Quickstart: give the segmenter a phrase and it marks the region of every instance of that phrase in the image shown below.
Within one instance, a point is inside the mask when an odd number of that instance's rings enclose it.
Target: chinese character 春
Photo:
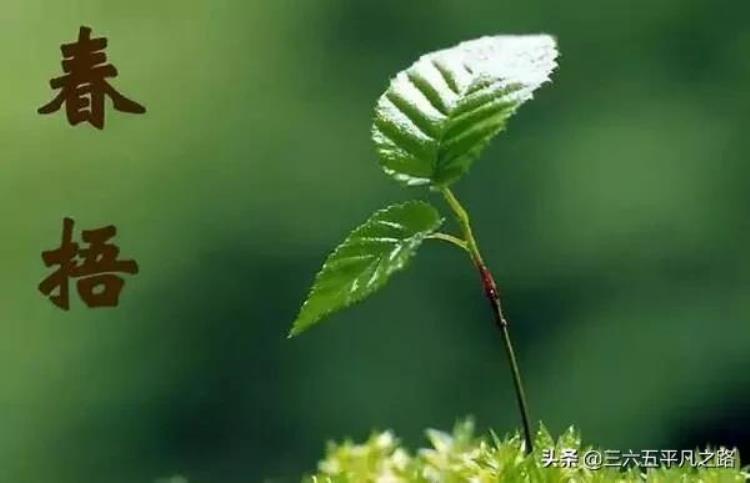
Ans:
[[[54,89],[60,89],[58,95],[49,103],[38,109],[39,114],[48,114],[58,111],[65,102],[67,119],[72,126],[87,121],[98,129],[103,129],[105,118],[104,106],[105,96],[111,97],[114,108],[120,111],[139,114],[146,113],[145,107],[125,97],[113,88],[105,79],[117,77],[118,73],[114,66],[106,63],[106,55],[104,51],[107,45],[107,38],[91,38],[91,28],[81,26],[77,42],[62,45],[61,50],[64,57],[62,64],[65,75],[51,80],[49,85]]]
[[[88,245],[82,248],[73,239],[73,220],[65,217],[61,244],[57,249],[41,252],[46,267],[58,266],[57,270],[39,284],[38,289],[56,305],[65,310],[69,310],[69,284],[71,278],[78,279],[76,283],[78,294],[88,307],[112,307],[118,305],[120,293],[126,283],[117,273],[137,274],[139,269],[135,260],[118,260],[119,248],[108,241],[116,235],[116,227],[109,226],[94,230],[82,230],[81,239]]]

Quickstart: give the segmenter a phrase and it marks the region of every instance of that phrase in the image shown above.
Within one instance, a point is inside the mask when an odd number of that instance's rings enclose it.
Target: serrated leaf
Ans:
[[[426,236],[437,230],[443,222],[436,209],[426,202],[412,201],[391,206],[376,212],[362,225],[355,229],[329,256],[315,279],[313,286],[293,325],[290,336],[296,335],[307,329],[329,314],[362,300],[384,286],[393,273],[404,268]]]
[[[505,128],[507,119],[525,102],[532,98],[532,92],[547,81],[556,64],[557,49],[554,38],[546,35],[484,37],[462,43],[454,47],[425,55],[409,68],[399,73],[377,103],[372,133],[382,167],[386,173],[405,185],[448,185],[461,177],[493,137]]]

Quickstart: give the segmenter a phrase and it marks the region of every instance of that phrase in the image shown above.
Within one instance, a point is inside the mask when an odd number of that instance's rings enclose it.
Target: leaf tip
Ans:
[[[286,339],[289,340],[295,338],[300,334],[302,333],[304,329],[300,327],[299,326],[296,322],[292,325],[292,327],[287,334]]]

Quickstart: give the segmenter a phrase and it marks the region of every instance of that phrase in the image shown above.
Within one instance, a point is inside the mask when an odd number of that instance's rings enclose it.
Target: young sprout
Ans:
[[[386,91],[377,101],[372,135],[383,171],[405,187],[423,187],[441,195],[458,223],[460,234],[450,234],[438,231],[444,221],[437,209],[425,201],[413,201],[389,206],[376,212],[363,224],[354,230],[328,257],[319,273],[291,329],[290,337],[297,335],[316,324],[327,315],[364,299],[385,285],[392,274],[404,268],[427,238],[451,243],[467,253],[478,274],[496,326],[500,332],[510,365],[524,432],[525,452],[533,451],[527,405],[519,370],[495,279],[483,258],[471,226],[469,215],[450,188],[463,177],[493,137],[505,129],[508,120],[522,104],[531,99],[535,90],[545,83],[556,66],[557,49],[555,39],[548,35],[500,36],[476,39],[422,56],[409,68],[397,74]]]

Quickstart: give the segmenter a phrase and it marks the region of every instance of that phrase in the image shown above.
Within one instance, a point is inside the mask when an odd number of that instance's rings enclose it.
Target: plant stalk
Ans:
[[[439,232],[427,236],[427,238],[434,239],[442,240],[453,244],[457,246],[463,250],[469,252],[468,248],[467,243],[463,240],[455,236]]]
[[[449,188],[445,187],[439,189],[453,212],[465,238],[466,249],[479,273],[482,283],[485,295],[489,302],[493,313],[495,324],[499,331],[503,340],[509,364],[511,369],[517,402],[521,416],[525,442],[525,448],[528,455],[533,451],[533,445],[530,427],[530,419],[528,413],[528,407],[519,367],[509,333],[509,324],[503,313],[499,292],[493,276],[491,272],[484,262],[480,252],[470,224],[470,220],[467,212]]]

